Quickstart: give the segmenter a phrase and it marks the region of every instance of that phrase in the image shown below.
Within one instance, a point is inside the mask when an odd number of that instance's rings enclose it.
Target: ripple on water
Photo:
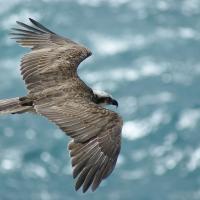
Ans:
[[[187,167],[189,171],[193,171],[200,167],[200,147],[197,148],[191,152],[190,153],[189,160],[187,164]]]
[[[38,12],[32,11],[28,9],[24,9],[20,10],[20,12],[12,14],[8,16],[6,16],[6,19],[1,21],[0,23],[3,29],[10,30],[11,27],[15,27],[16,25],[16,21],[24,21],[22,22],[28,21],[27,19],[31,17],[31,18],[35,18],[39,19],[40,18],[40,14]]]
[[[149,134],[154,130],[158,128],[160,125],[164,123],[164,124],[169,122],[170,118],[169,114],[167,113],[163,110],[156,110],[156,111],[152,113],[149,117],[145,118],[146,119],[128,121],[124,122],[124,124],[122,132],[123,137],[129,140],[135,140],[144,137]]]
[[[23,171],[24,176],[32,178],[39,178],[44,179],[48,177],[48,174],[45,168],[46,167],[44,167],[41,165],[33,163],[28,163],[24,166]]]
[[[130,170],[122,171],[120,174],[120,175],[122,178],[123,179],[133,181],[131,180],[136,180],[141,179],[147,175],[148,174],[144,171],[146,170],[140,169],[136,169],[138,170]]]
[[[190,129],[194,129],[197,125],[200,120],[200,109],[187,109],[181,112],[180,117],[178,121],[176,126],[178,130]]]
[[[158,77],[166,71],[165,63],[162,63],[158,64],[152,61],[145,58],[143,59],[139,59],[134,65],[136,66],[132,67],[130,66],[129,68],[121,67],[116,67],[112,69],[107,69],[105,72],[105,69],[101,70],[91,71],[85,71],[81,76],[91,84],[99,83],[103,84],[103,87],[107,87],[106,86],[109,81],[115,83],[113,84],[118,84],[125,81],[130,82],[137,81],[145,78],[152,77]]]
[[[154,160],[156,161],[155,164],[154,173],[157,175],[162,175],[168,171],[169,170],[171,170],[175,168],[178,164],[179,163],[180,163],[184,156],[183,152],[179,150],[174,150],[176,149],[172,150],[168,153],[168,154],[164,156],[159,158],[160,159]]]
[[[0,173],[9,173],[9,171],[15,171],[19,169],[22,165],[22,152],[16,149],[12,149],[11,148],[3,150],[2,150],[0,154],[0,169],[1,167]]]
[[[14,135],[14,131],[13,128],[9,127],[5,127],[3,132],[6,137],[12,137]]]

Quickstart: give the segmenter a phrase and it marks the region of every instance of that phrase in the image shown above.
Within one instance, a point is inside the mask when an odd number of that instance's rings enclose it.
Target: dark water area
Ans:
[[[95,193],[89,192],[84,194],[74,191],[74,181],[71,174],[72,170],[66,144],[71,140],[63,134],[58,128],[43,117],[30,114],[2,116],[0,118],[0,200],[63,200],[88,199],[99,200],[105,199],[115,200],[200,200],[200,80],[200,0],[194,0],[77,0],[45,0],[41,1],[11,0],[0,0],[0,98],[7,98],[26,95],[26,89],[20,75],[20,57],[29,50],[20,47],[9,38],[10,27],[15,27],[15,20],[27,22],[29,17],[36,19],[44,24],[55,32],[79,42],[90,48],[94,55],[82,63],[79,69],[79,75],[90,87],[110,92],[119,102],[119,107],[116,111],[124,118],[124,124],[122,138],[122,149],[115,170],[109,178],[101,184],[100,188]]]

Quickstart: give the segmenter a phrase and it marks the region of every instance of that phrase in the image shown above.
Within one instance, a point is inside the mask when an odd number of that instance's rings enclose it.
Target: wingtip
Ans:
[[[76,183],[75,187],[75,191],[78,191],[81,187],[82,185]],[[83,185],[82,190],[82,192],[83,194],[87,192],[89,188],[90,187],[84,187]],[[92,190],[92,192],[93,192],[93,191]]]
[[[35,20],[31,18],[29,18],[29,21],[33,23],[35,22]]]
[[[95,189],[92,185],[91,190],[93,192],[95,192],[96,188]]]
[[[72,174],[74,179],[78,176],[79,172],[78,172],[75,170],[74,169]]]
[[[75,191],[78,191],[79,187],[78,189],[75,185]]]
[[[20,25],[22,23],[20,21],[16,21],[16,23]]]
[[[28,20],[32,22],[36,20],[33,19],[31,18],[27,18],[30,19]],[[16,23],[18,24],[20,24],[23,23],[17,20]]]
[[[83,188],[82,189],[82,193],[86,193],[87,189]]]
[[[84,185],[86,184],[83,184],[82,191],[84,193],[86,193],[88,191],[90,184]]]
[[[93,182],[92,186],[91,187],[92,192],[93,192],[97,189],[100,184],[100,182],[96,183]]]
[[[75,186],[75,190],[78,191],[79,190],[81,186],[80,182],[76,182]]]

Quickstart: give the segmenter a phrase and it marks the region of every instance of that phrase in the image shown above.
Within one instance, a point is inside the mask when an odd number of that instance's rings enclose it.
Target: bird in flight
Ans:
[[[121,141],[121,131],[123,123],[122,119],[117,113],[103,107],[103,105],[113,105],[118,106],[118,102],[105,92],[93,90],[80,79],[77,73],[77,68],[81,62],[91,55],[91,51],[87,48],[67,38],[60,36],[48,29],[38,22],[30,18],[31,25],[17,21],[19,28],[13,28],[11,34],[18,44],[22,46],[31,48],[30,52],[23,56],[21,63],[21,74],[28,90],[27,96],[8,99],[0,100],[0,114],[19,114],[27,112],[35,113],[44,116],[54,123],[71,138],[68,148],[70,153],[74,179],[76,179],[75,188],[77,190],[82,187],[82,191],[86,192],[90,186],[93,191],[97,189],[102,180],[109,176],[114,169],[120,151]]]

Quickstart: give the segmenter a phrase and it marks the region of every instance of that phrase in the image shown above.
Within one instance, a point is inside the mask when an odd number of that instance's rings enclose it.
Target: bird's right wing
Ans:
[[[28,47],[32,49],[32,51],[23,57],[21,63],[21,73],[25,82],[30,93],[33,93],[62,85],[66,85],[66,81],[72,78],[77,77],[77,68],[80,63],[89,56],[92,54],[87,48],[68,39],[58,35],[34,20],[30,19],[32,26],[25,24],[21,22],[17,22],[20,28],[14,28],[12,33],[13,37],[18,43],[24,47]]]
[[[58,125],[63,131],[73,139],[69,146],[70,154],[72,158],[73,174],[74,178],[77,178],[76,185],[76,190],[82,187],[84,193],[92,184],[92,189],[93,191],[99,186],[100,182],[112,172],[114,168],[120,151],[122,120],[117,113],[111,111],[101,107],[91,102],[87,102],[82,99],[59,99],[54,102],[35,102],[35,107],[36,111]]]

